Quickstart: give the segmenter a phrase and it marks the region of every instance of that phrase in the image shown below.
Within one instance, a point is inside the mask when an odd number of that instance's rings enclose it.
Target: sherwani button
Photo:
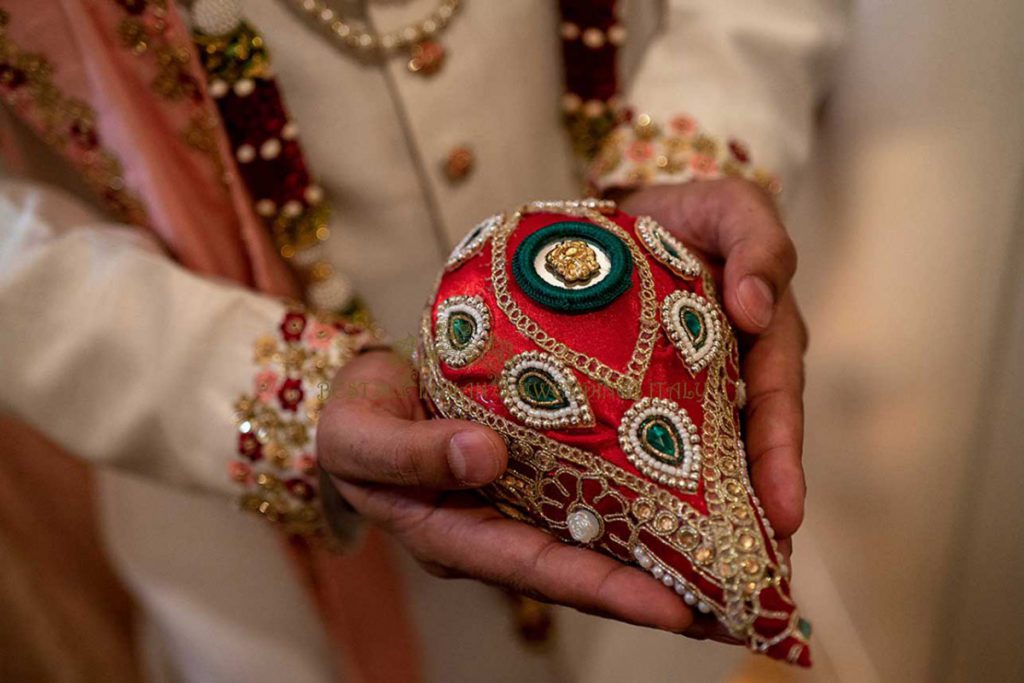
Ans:
[[[475,156],[472,150],[466,146],[458,146],[450,150],[443,165],[444,172],[449,181],[453,183],[463,180],[473,171],[475,164]]]

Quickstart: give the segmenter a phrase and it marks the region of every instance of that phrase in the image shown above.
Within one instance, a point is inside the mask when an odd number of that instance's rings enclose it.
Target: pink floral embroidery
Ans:
[[[315,458],[308,454],[302,454],[296,459],[295,464],[296,470],[303,474],[310,475],[314,474],[316,471],[317,462]]]
[[[651,159],[654,154],[654,148],[652,144],[643,140],[633,142],[627,149],[626,155],[631,161],[639,163]]]
[[[246,483],[251,473],[251,469],[249,465],[241,461],[236,460],[230,462],[228,468],[229,475],[231,479],[239,483]]]
[[[254,383],[255,387],[255,393],[260,401],[267,403],[271,401],[277,389],[277,385],[279,377],[277,373],[269,369],[261,372],[256,375]]]
[[[696,122],[692,117],[682,115],[671,118],[670,125],[673,131],[679,135],[688,136],[696,132],[697,128]]]
[[[691,167],[698,178],[707,178],[713,176],[717,173],[717,162],[713,156],[702,154],[694,154],[691,158]]]
[[[746,145],[737,139],[720,140],[701,130],[695,119],[686,115],[671,117],[663,127],[648,115],[639,115],[632,120],[623,121],[604,137],[602,147],[587,171],[587,185],[591,194],[600,195],[614,188],[634,188],[656,183],[682,183],[728,176],[744,178],[757,184],[776,195],[782,190],[778,179],[766,170],[752,165],[752,158]]]
[[[310,325],[306,337],[307,344],[310,348],[319,349],[327,349],[339,331],[332,325],[315,320]]]

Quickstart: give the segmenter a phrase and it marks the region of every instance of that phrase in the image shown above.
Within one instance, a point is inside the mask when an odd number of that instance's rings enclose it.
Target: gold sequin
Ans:
[[[642,522],[647,521],[653,517],[656,510],[657,509],[653,501],[645,498],[638,498],[633,505],[633,512],[637,519]]]
[[[667,511],[662,511],[654,518],[653,526],[656,531],[662,534],[671,534],[676,528],[678,523],[676,517],[671,513]]]

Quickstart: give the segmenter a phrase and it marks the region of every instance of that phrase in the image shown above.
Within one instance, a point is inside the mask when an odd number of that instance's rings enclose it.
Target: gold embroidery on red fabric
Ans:
[[[798,613],[773,610],[760,603],[761,590],[778,587],[788,574],[786,566],[778,563],[779,552],[770,527],[755,495],[746,470],[746,458],[727,391],[727,363],[736,363],[735,338],[728,334],[729,353],[718,354],[710,365],[702,435],[704,454],[699,470],[708,510],[705,515],[666,490],[587,451],[564,444],[488,411],[443,375],[432,339],[431,317],[429,308],[421,324],[418,358],[421,388],[441,417],[472,420],[495,430],[509,442],[510,468],[498,481],[484,489],[498,509],[514,518],[535,522],[564,536],[569,534],[566,512],[600,499],[602,523],[622,526],[625,535],[606,534],[603,549],[624,562],[636,563],[662,580],[669,576],[673,585],[689,604],[714,613],[734,635],[744,638],[752,649],[763,651],[791,636],[803,642]],[[698,583],[657,559],[643,543],[645,532],[686,557],[696,576],[720,590],[713,594],[703,591]],[[758,619],[786,620],[787,626],[768,640],[754,630]],[[762,542],[755,507],[759,510],[767,535],[767,546]],[[785,600],[780,590],[777,599]]]

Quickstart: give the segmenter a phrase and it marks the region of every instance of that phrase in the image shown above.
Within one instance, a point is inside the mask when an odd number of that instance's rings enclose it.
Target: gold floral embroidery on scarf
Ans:
[[[167,0],[113,0],[125,14],[118,24],[117,32],[123,45],[138,57],[150,57],[155,61],[156,73],[150,84],[153,90],[168,101],[190,104],[194,110],[181,134],[188,146],[210,157],[221,175],[226,168],[215,140],[216,118],[209,112],[203,100],[202,85],[193,75],[191,67],[191,45],[188,40],[175,41],[169,40],[167,15],[169,10]]]
[[[96,124],[96,113],[88,103],[65,94],[53,81],[54,67],[44,55],[23,51],[7,34],[10,17],[7,11],[0,10],[0,92],[7,107],[30,126],[45,142],[79,169],[88,185],[120,220],[137,225],[146,221],[142,202],[126,189],[122,165],[114,153],[103,145]]]

